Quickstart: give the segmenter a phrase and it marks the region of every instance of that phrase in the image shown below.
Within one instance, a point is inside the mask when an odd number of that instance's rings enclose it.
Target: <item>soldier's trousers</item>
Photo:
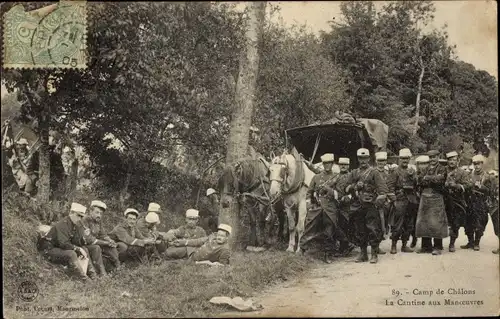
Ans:
[[[450,232],[450,238],[455,240],[458,236],[460,227],[466,227],[467,205],[465,201],[459,201],[449,198],[445,198],[445,208],[447,216]]]
[[[102,257],[102,250],[100,246],[98,245],[89,245],[82,247],[87,253],[88,257],[89,255],[90,260],[88,268],[89,268],[88,272],[94,272],[96,268],[97,270],[100,274],[104,274],[106,273]]]
[[[380,244],[381,238],[383,237],[382,230],[381,221],[378,209],[373,203],[362,203],[360,208],[352,212],[351,217],[354,221],[355,233],[357,242],[360,247],[372,246],[376,246]]]
[[[154,246],[150,245],[144,247],[131,245],[128,245],[122,242],[118,242],[116,247],[119,255],[119,260],[123,262],[129,260],[133,260],[142,262],[146,259],[148,255],[152,254],[154,251]]]
[[[402,242],[407,242],[410,236],[414,231],[416,219],[416,215],[418,210],[418,204],[411,203],[407,200],[396,200],[394,203],[394,207],[392,211],[392,221],[391,240],[402,240]]]
[[[58,264],[66,265],[78,275],[82,276],[86,276],[86,274],[81,267],[78,262],[78,256],[74,250],[64,250],[60,248],[56,247],[49,249],[45,252],[45,256],[47,257],[49,261]],[[89,267],[90,265],[92,263],[89,263]]]
[[[174,259],[181,259],[189,257],[195,250],[196,252],[196,247],[179,247],[171,246],[166,249],[166,253],[165,254],[167,258]]]
[[[487,203],[486,198],[477,196],[477,197],[471,199],[469,204],[470,208],[467,215],[465,219],[465,232],[467,236],[473,236],[477,239],[483,236],[485,228],[488,222],[488,213],[489,209]]]
[[[112,267],[115,268],[119,267],[120,263],[118,250],[116,247],[102,246],[101,245],[102,252],[102,256],[111,263]]]
[[[421,246],[422,250],[426,250],[431,251],[434,247],[434,249],[443,250],[443,240],[440,238],[435,238],[423,237],[421,241]]]
[[[316,207],[308,210],[305,222],[305,228],[304,233],[300,241],[300,246],[305,250],[310,249],[313,244],[315,243],[321,242],[321,246],[324,251],[333,251],[335,248],[334,236],[335,224],[334,225],[335,217],[335,212],[333,207],[328,207],[325,209],[320,207]]]

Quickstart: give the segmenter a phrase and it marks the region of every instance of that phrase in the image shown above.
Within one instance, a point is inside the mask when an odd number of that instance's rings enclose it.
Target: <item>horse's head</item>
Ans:
[[[286,154],[273,158],[269,169],[270,175],[269,174],[270,184],[270,190],[269,190],[271,198],[274,198],[280,194],[283,185],[285,181],[288,168],[288,162]]]
[[[224,170],[218,182],[218,186],[220,197],[220,202],[223,208],[228,208],[234,199],[235,195],[239,192],[239,186],[237,174],[236,169],[238,168],[231,166],[227,166]]]

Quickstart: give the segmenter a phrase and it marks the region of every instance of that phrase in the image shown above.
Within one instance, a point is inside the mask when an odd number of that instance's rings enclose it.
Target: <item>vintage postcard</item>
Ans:
[[[2,46],[1,96],[3,302],[3,318],[106,318],[373,317],[475,317],[500,315],[497,3],[492,1],[381,1],[219,2],[62,1],[58,2],[6,2],[0,5]]]

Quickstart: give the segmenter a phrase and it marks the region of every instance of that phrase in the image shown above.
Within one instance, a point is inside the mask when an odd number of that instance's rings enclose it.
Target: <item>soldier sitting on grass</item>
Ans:
[[[231,252],[228,245],[228,239],[232,231],[232,227],[226,224],[219,224],[217,233],[210,234],[209,236],[204,244],[190,255],[190,259],[194,261],[209,261],[213,263],[227,265],[229,264]]]
[[[199,211],[195,209],[188,209],[186,212],[186,224],[176,229],[171,229],[164,235],[168,243],[168,247],[166,251],[166,257],[172,259],[180,259],[189,257],[195,250],[203,245],[208,240],[205,230],[197,225],[199,218]]]
[[[127,208],[124,213],[125,219],[122,223],[116,226],[109,234],[112,239],[117,242],[117,248],[120,261],[133,260],[138,260],[141,262],[145,262],[148,260],[147,255],[154,252],[154,246],[156,242],[154,238],[145,238],[137,228],[136,224],[139,213],[136,209],[131,208]]]
[[[157,227],[160,223],[160,219],[158,213],[162,212],[159,205],[155,203],[150,203],[148,207],[148,212],[146,216],[142,217],[137,220],[137,228],[141,234],[145,238],[151,238],[155,240],[155,249],[154,256],[158,258],[165,251],[167,247],[167,243],[163,238],[164,233],[158,232]]]

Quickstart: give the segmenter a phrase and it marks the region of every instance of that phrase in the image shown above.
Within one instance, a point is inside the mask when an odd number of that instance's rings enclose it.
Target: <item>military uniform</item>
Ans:
[[[155,239],[155,241],[159,240],[160,242],[161,243],[156,243],[155,246],[156,251],[160,254],[164,252],[167,248],[167,244],[160,233],[156,230],[156,225],[151,228],[149,227],[147,222],[146,221],[145,217],[144,217],[137,219],[137,228],[144,238],[151,238]]]
[[[311,206],[308,210],[306,217],[304,234],[301,239],[300,244],[301,248],[305,250],[310,248],[311,242],[319,240],[323,233],[326,237],[326,241],[322,246],[327,250],[335,250],[334,236],[342,235],[338,231],[335,235],[335,229],[338,222],[338,212],[337,205],[333,197],[334,190],[332,187],[335,183],[334,179],[339,175],[329,171],[323,171],[313,177],[307,192],[307,197],[311,202]]]
[[[390,214],[391,208],[390,204],[386,200],[386,202],[378,208],[383,211],[384,219],[384,223],[385,233],[387,234],[389,230],[390,222]],[[378,168],[377,166],[377,169],[385,183],[387,184],[388,179],[390,175],[389,171],[387,169],[383,168]],[[384,238],[384,233],[382,233],[382,237],[381,240],[385,239]]]
[[[78,256],[75,250],[76,247],[80,247],[84,249],[93,263],[99,262],[99,256],[101,252],[99,246],[93,245],[85,248],[84,235],[82,229],[78,226],[78,222],[72,219],[72,216],[66,216],[54,225],[47,234],[42,245],[43,253],[51,262],[68,265],[73,270],[82,278],[86,278],[86,274],[79,264],[78,261]],[[87,272],[90,276],[95,274],[95,270],[91,262],[89,264]]]
[[[102,256],[107,258],[115,269],[120,266],[119,255],[118,251],[116,247],[111,247],[107,245],[102,245],[102,241],[111,241],[111,239],[104,231],[101,223],[95,222],[89,219],[84,218],[81,222],[81,226],[85,235],[84,240],[86,245],[97,245],[101,248]],[[103,262],[101,262],[96,265],[98,269],[100,269],[101,274],[105,274],[104,266]]]
[[[360,256],[359,261],[363,261],[367,258],[366,253],[366,248],[369,243],[372,250],[372,258],[376,263],[376,257],[381,239],[383,238],[382,223],[378,209],[375,203],[377,196],[382,195],[386,195],[388,191],[386,183],[378,170],[370,166],[365,168],[357,168],[349,173],[348,184],[346,191],[355,198],[350,208],[351,212],[351,216],[354,220],[355,230],[357,242],[362,251]],[[358,184],[359,181],[364,185],[360,188]]]
[[[143,261],[146,257],[147,249],[145,239],[146,239],[136,227],[131,227],[125,221],[115,227],[109,234],[110,238],[117,242],[117,249],[119,254],[119,258],[122,262],[128,259],[137,259]]]
[[[402,246],[401,250],[404,252],[411,252],[411,250],[405,248],[410,236],[414,231],[416,216],[418,208],[418,202],[416,194],[416,170],[410,167],[403,168],[402,166],[399,166],[393,170],[387,181],[389,193],[394,194],[396,197],[394,203],[394,207],[391,213],[392,217],[391,230],[391,237],[393,248],[391,248],[391,253],[396,253],[396,244],[398,240],[402,240]]]
[[[229,264],[231,252],[227,243],[221,245],[216,242],[215,234],[211,234],[203,245],[192,253],[190,256],[191,259],[195,261],[203,261],[207,260],[211,262],[218,262],[224,264]]]
[[[346,243],[341,243],[341,245],[349,245],[349,243],[356,243],[353,220],[350,217],[350,204],[352,197],[351,195],[346,193],[345,190],[348,185],[349,172],[340,172],[337,177],[335,189],[338,193],[338,210],[339,212],[338,217],[339,219],[337,224],[338,228],[337,232],[342,232],[346,239]]]
[[[496,196],[496,190],[495,183],[490,175],[483,171],[479,172],[475,169],[470,176],[472,187],[469,203],[471,209],[468,212],[465,222],[465,232],[469,240],[469,242],[465,248],[473,248],[469,246],[473,246],[475,250],[479,250],[479,243],[488,222],[488,211],[489,213],[488,201],[491,196]],[[477,182],[480,186],[475,186]]]
[[[467,206],[466,197],[470,190],[470,180],[469,173],[460,168],[456,167],[452,169],[448,167],[445,185],[446,190],[445,203],[446,212],[450,229],[450,253],[455,250],[454,245],[459,233],[460,227],[465,227],[466,217],[469,210]]]
[[[176,229],[172,229],[168,231],[166,235],[168,243],[168,247],[166,250],[166,257],[174,259],[180,259],[188,257],[198,248],[202,246],[207,240],[207,235],[204,229],[198,226],[193,227],[195,228],[190,228],[184,225]],[[176,247],[171,244],[177,239],[183,239],[188,240],[187,246],[183,247]]]

